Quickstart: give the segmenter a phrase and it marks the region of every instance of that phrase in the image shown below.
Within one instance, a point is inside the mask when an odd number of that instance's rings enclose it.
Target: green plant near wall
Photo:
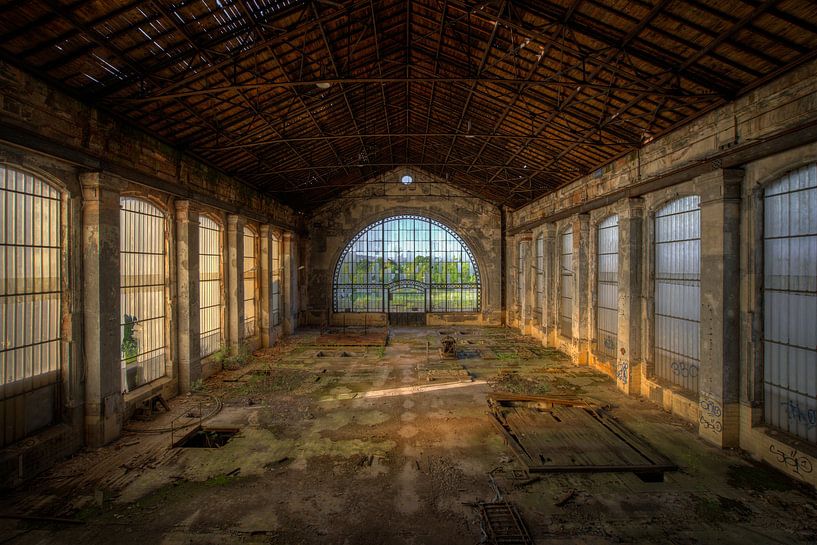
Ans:
[[[134,315],[125,314],[125,319],[123,339],[121,345],[121,350],[126,366],[136,362],[139,351],[138,340],[134,334],[135,327],[138,322],[138,318]]]

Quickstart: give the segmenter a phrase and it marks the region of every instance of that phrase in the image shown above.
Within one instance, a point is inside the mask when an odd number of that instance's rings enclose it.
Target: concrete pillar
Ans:
[[[273,299],[273,285],[275,272],[273,268],[273,245],[278,243],[277,234],[270,225],[261,225],[260,230],[260,281],[260,328],[263,347],[272,347],[276,340],[275,305]]]
[[[699,399],[699,435],[707,441],[722,447],[738,446],[739,438],[739,395],[740,373],[739,314],[740,278],[740,199],[743,170],[718,170],[698,178],[696,182],[701,189],[701,296]]]
[[[121,359],[120,323],[121,319],[120,284],[120,199],[121,183],[104,172],[80,174],[83,194],[82,240],[83,264],[83,291],[85,378],[85,437],[87,446],[96,447],[106,444],[120,435],[124,410]]]
[[[200,321],[200,292],[199,288],[200,272],[199,249],[199,212],[192,207],[190,201],[181,200],[175,202],[176,214],[177,283],[178,287],[177,300],[177,321],[179,356],[179,388],[181,393],[190,392],[192,384],[201,378]]]
[[[619,239],[618,258],[619,274],[618,297],[618,338],[616,368],[616,383],[619,389],[629,394],[640,394],[643,357],[641,351],[642,319],[641,311],[642,281],[642,249],[644,214],[644,201],[639,198],[624,198],[617,203],[616,209],[619,219]]]
[[[297,324],[297,262],[293,259],[294,245],[293,237],[291,233],[285,232],[282,237],[281,258],[281,303],[280,307],[282,327],[282,331],[284,335],[292,334]]]
[[[574,275],[574,295],[572,313],[572,340],[577,359],[576,364],[585,365],[589,363],[589,345],[590,341],[589,328],[589,315],[591,311],[589,300],[589,253],[590,219],[588,214],[578,214],[573,221],[573,252],[572,256]]]
[[[235,349],[243,341],[244,302],[243,268],[243,231],[245,223],[243,218],[239,215],[229,214],[227,218],[226,243],[228,257],[227,264],[227,276],[228,280],[227,299],[228,314],[227,331],[229,345]]]

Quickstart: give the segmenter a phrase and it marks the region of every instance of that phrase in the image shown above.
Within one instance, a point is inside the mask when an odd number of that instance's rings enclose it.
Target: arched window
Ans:
[[[55,385],[60,379],[62,332],[61,325],[62,301],[61,193],[39,177],[0,165],[0,413],[5,415],[5,424],[0,431],[0,445],[9,444],[52,422],[57,410],[53,400],[58,399]],[[30,394],[41,389],[45,395],[33,394],[40,405],[33,413],[25,410]]]
[[[128,391],[162,377],[166,374],[166,355],[167,349],[166,326],[166,265],[165,216],[158,208],[145,200],[123,196],[120,200],[120,246],[121,320],[120,329],[123,388]]]
[[[560,334],[565,337],[572,338],[573,285],[574,272],[572,259],[573,255],[573,232],[572,227],[568,227],[561,235],[560,244],[560,299],[559,312],[560,316],[559,323]]]
[[[199,222],[200,300],[200,346],[202,358],[218,350],[223,340],[222,327],[222,233],[220,225],[208,217],[200,215]]]
[[[282,242],[279,237],[273,235],[271,244],[272,264],[272,279],[271,292],[270,296],[272,300],[271,305],[272,310],[271,323],[274,326],[280,324],[281,318],[280,305],[281,307],[281,246]]]
[[[817,314],[817,165],[813,164],[788,174],[766,188],[764,198],[764,283],[763,287],[764,343],[764,418],[767,423],[811,442],[817,443]]]
[[[257,250],[258,238],[253,230],[245,225],[243,233],[243,276],[244,298],[243,302],[244,314],[243,330],[244,338],[249,338],[255,335],[256,331],[256,305],[257,283]]]
[[[618,215],[612,215],[601,221],[598,226],[597,243],[598,262],[597,275],[597,352],[615,361],[617,348],[618,308]]]
[[[445,226],[427,218],[416,216],[395,216],[371,224],[355,236],[343,251],[336,267],[333,287],[335,312],[474,312],[480,310],[480,279],[476,263],[470,250],[459,236]]]
[[[516,303],[521,307],[524,305],[526,288],[525,283],[525,266],[527,258],[528,243],[524,241],[520,241],[518,244],[517,261],[517,275],[516,286],[517,290],[516,297]]]
[[[658,210],[655,216],[655,308],[654,312],[655,342],[655,373],[660,377],[693,392],[698,392],[698,383],[700,332],[700,197],[688,196],[674,200]]]
[[[536,269],[535,288],[535,313],[537,317],[541,319],[542,312],[544,301],[544,277],[545,269],[544,242],[544,235],[540,233],[536,240],[535,247],[535,265]]]

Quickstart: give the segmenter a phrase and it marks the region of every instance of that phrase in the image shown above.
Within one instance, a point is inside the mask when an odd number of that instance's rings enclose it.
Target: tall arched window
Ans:
[[[817,165],[813,164],[791,172],[765,189],[764,200],[764,282],[763,286],[764,346],[764,415],[766,423],[817,444],[817,311]]]
[[[573,232],[572,227],[568,227],[561,235],[560,244],[560,287],[559,324],[560,334],[565,337],[572,338],[573,285],[574,272],[573,265]]]
[[[124,196],[120,201],[120,259],[121,305],[122,318],[120,328],[123,388],[127,391],[165,376],[167,343],[166,334],[166,258],[165,217],[161,210],[145,200]]]
[[[243,276],[244,298],[243,302],[244,314],[243,330],[244,338],[248,338],[254,336],[256,332],[256,314],[257,274],[257,249],[258,239],[254,231],[245,225],[243,233]]]
[[[597,353],[614,361],[617,355],[618,305],[618,215],[612,215],[601,221],[598,226],[597,243],[598,262],[597,275]]]
[[[525,302],[526,287],[525,284],[525,266],[527,258],[528,243],[524,241],[520,241],[518,245],[517,260],[517,274],[516,287],[517,291],[516,296],[516,302],[521,308]]]
[[[698,382],[700,334],[700,237],[700,197],[688,196],[674,200],[658,210],[655,216],[655,307],[654,311],[655,343],[655,373],[660,377],[693,392],[698,392]]]
[[[448,228],[430,219],[417,216],[395,216],[371,224],[355,236],[343,251],[336,267],[333,286],[335,312],[473,312],[480,310],[480,284],[479,273],[473,255],[461,238]]]
[[[0,429],[0,445],[9,444],[52,422],[56,411],[53,400],[57,399],[55,384],[60,381],[61,346],[63,338],[61,327],[62,291],[61,196],[57,189],[38,177],[0,165],[0,413],[5,414],[4,424]],[[32,413],[26,410],[29,394],[35,395],[40,406]],[[41,389],[46,395],[32,394]]]
[[[536,316],[541,319],[544,302],[544,270],[545,266],[544,245],[544,235],[540,233],[536,240],[535,247],[535,265],[536,269],[535,288],[535,300],[534,304]]]
[[[202,215],[199,220],[200,301],[200,342],[201,356],[204,357],[218,350],[223,340],[221,319],[222,313],[222,268],[221,264],[222,240],[222,233],[220,225],[208,217]]]
[[[282,239],[273,235],[271,245],[272,269],[271,300],[271,307],[272,311],[271,322],[273,326],[280,324],[281,318],[281,314],[280,310],[281,304],[281,249]]]

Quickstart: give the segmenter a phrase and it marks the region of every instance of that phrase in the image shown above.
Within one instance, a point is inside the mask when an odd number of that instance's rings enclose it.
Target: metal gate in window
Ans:
[[[123,388],[127,391],[165,376],[166,350],[165,311],[166,269],[165,216],[158,208],[146,201],[124,196],[121,200],[120,223],[120,259],[121,305],[122,318],[120,326],[122,377]]]
[[[565,337],[572,338],[573,289],[573,279],[574,275],[572,259],[573,253],[573,235],[572,226],[561,234],[560,271],[560,287],[559,324],[560,334]]]
[[[698,391],[700,323],[700,200],[698,196],[689,196],[677,199],[667,204],[655,214],[655,349],[654,354],[656,375],[694,393]]]
[[[597,302],[597,353],[614,361],[616,357],[617,343],[618,315],[618,215],[612,215],[598,224],[598,233]]]
[[[764,197],[764,273],[763,296],[764,333],[764,416],[767,423],[813,443],[817,442],[817,165],[813,164],[790,173],[767,188]]]
[[[222,301],[221,294],[222,290],[221,243],[221,228],[216,222],[205,216],[201,216],[199,220],[200,227],[199,232],[200,290],[200,342],[201,356],[204,357],[218,350],[222,342]]]
[[[389,324],[396,326],[421,326],[426,324],[426,314],[429,304],[429,287],[423,283],[415,281],[399,281],[387,286],[388,294],[388,306]]]
[[[58,407],[62,335],[61,325],[62,297],[61,195],[58,190],[35,176],[0,165],[0,446],[8,445],[52,423]]]

